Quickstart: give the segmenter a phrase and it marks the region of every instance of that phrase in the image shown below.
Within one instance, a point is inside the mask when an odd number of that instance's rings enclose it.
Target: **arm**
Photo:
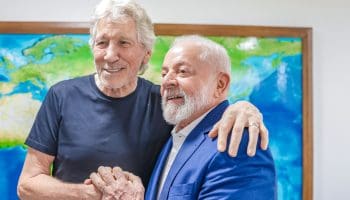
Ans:
[[[46,200],[48,199],[53,200],[57,199],[58,200],[64,199],[68,200],[73,199],[101,199],[101,194],[97,191],[93,185],[75,184],[65,183],[58,180],[50,175],[50,166],[55,158],[47,154],[42,153],[32,148],[28,148],[28,152],[25,161],[23,169],[21,175],[19,179],[17,190],[18,195],[22,200],[29,199]]]
[[[272,156],[269,150],[265,151],[258,149],[254,157],[250,157],[246,155],[245,151],[248,141],[247,135],[242,138],[242,143],[239,148],[237,158],[231,158],[225,153],[216,153],[208,167],[204,179],[203,183],[200,187],[198,199],[228,199],[247,200],[245,199],[254,200],[268,200],[277,199],[276,173]]]
[[[260,147],[266,151],[268,144],[268,131],[263,122],[263,116],[256,107],[252,104],[246,101],[238,101],[227,108],[220,121],[216,123],[216,124],[210,132],[209,135],[211,138],[218,136],[218,151],[222,152],[226,150],[228,136],[232,131],[228,152],[230,156],[235,157],[237,154],[238,148],[242,138],[243,131],[245,127],[249,127],[249,142],[247,150],[247,153],[250,157],[255,155],[258,138],[260,132],[261,142]]]

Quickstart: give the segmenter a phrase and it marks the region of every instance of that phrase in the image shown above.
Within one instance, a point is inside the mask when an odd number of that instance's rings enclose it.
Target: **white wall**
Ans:
[[[350,143],[350,135],[346,127],[350,125],[350,108],[348,104],[350,100],[350,89],[350,67],[349,63],[350,57],[350,1],[342,0],[295,0],[291,1],[271,0],[222,0],[218,1],[210,0],[178,0],[174,1],[158,0],[138,0],[150,14],[155,23],[194,23],[217,24],[246,25],[295,26],[313,27],[313,71],[314,139],[314,200],[327,200],[332,199],[341,200],[349,199],[350,189],[350,158],[346,145]],[[100,0],[62,0],[58,1],[38,0],[0,0],[0,21],[88,21],[94,5]]]

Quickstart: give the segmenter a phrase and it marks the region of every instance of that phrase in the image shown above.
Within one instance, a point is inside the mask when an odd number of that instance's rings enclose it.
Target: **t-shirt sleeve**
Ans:
[[[52,87],[48,92],[38,112],[30,132],[25,142],[26,145],[39,151],[50,155],[55,156],[57,152],[57,142],[59,126],[60,121],[59,102],[56,94]]]

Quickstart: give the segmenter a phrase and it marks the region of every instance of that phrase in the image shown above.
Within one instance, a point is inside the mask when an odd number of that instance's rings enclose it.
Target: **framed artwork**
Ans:
[[[248,100],[258,107],[263,114],[265,123],[269,130],[270,146],[275,161],[278,181],[278,199],[298,200],[296,199],[312,200],[313,184],[312,97],[312,28],[248,26],[171,24],[155,24],[155,30],[157,38],[150,63],[150,68],[142,76],[156,83],[160,82],[160,73],[162,61],[171,43],[177,35],[198,34],[203,35],[221,44],[226,48],[231,59],[232,69],[232,79],[229,97],[230,103],[239,100]],[[23,143],[30,129],[36,114],[50,86],[59,81],[89,74],[95,72],[89,43],[89,23],[51,23],[29,22],[0,22],[0,169],[0,192],[4,199],[16,199],[16,187],[19,175],[23,165],[26,149]]]

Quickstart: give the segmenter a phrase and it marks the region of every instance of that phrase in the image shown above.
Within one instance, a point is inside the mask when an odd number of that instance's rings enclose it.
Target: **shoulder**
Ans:
[[[263,150],[259,147],[257,147],[256,154],[255,156],[251,157],[247,155],[246,151],[248,143],[248,135],[247,131],[245,131],[240,144],[237,156],[233,157],[229,156],[227,152],[217,152],[212,156],[207,169],[207,176],[210,180],[210,177],[216,179],[214,178],[221,175],[224,180],[233,185],[236,184],[235,180],[239,180],[243,183],[248,185],[244,186],[247,187],[250,185],[255,187],[261,189],[263,185],[269,188],[275,188],[276,176],[275,166],[273,158],[271,153],[269,149]],[[249,183],[252,181],[256,182],[253,184]]]
[[[138,79],[138,84],[140,85],[140,89],[145,90],[146,90],[157,95],[160,95],[160,86],[155,84],[150,81],[140,77]]]
[[[64,80],[57,83],[52,86],[51,89],[55,91],[59,91],[68,89],[81,86],[85,86],[86,88],[87,83],[89,83],[90,82],[93,75],[87,75],[89,76],[84,76],[71,79]]]
[[[57,83],[52,86],[51,87],[49,90],[47,95],[50,96],[55,96],[56,98],[65,97],[74,94],[76,94],[78,90],[79,91],[85,90],[86,88],[91,86],[90,82],[92,81],[93,75],[87,75],[89,76],[84,76],[71,79],[64,80]]]
[[[158,108],[161,109],[160,104],[161,106],[161,99],[160,90],[160,86],[153,83],[143,78],[139,77],[138,80],[137,93],[140,98],[141,96],[143,100],[141,101],[146,102],[147,102],[147,104],[155,105],[157,109]]]
[[[85,88],[90,86],[92,84],[89,84],[92,75],[88,76],[86,76],[65,80],[61,81],[51,86],[46,95],[44,103],[48,103],[61,102],[68,97],[69,97],[78,93],[80,93],[76,91],[80,91],[85,89]]]
[[[209,163],[206,169],[205,177],[200,192],[200,197],[206,198],[213,197],[220,197],[225,199],[224,196],[230,199],[275,199],[277,190],[276,181],[276,173],[273,159],[269,150],[264,151],[258,148],[255,157],[249,157],[246,153],[247,138],[242,136],[242,139],[237,157],[230,157],[227,152],[215,152],[215,154],[211,156]]]

